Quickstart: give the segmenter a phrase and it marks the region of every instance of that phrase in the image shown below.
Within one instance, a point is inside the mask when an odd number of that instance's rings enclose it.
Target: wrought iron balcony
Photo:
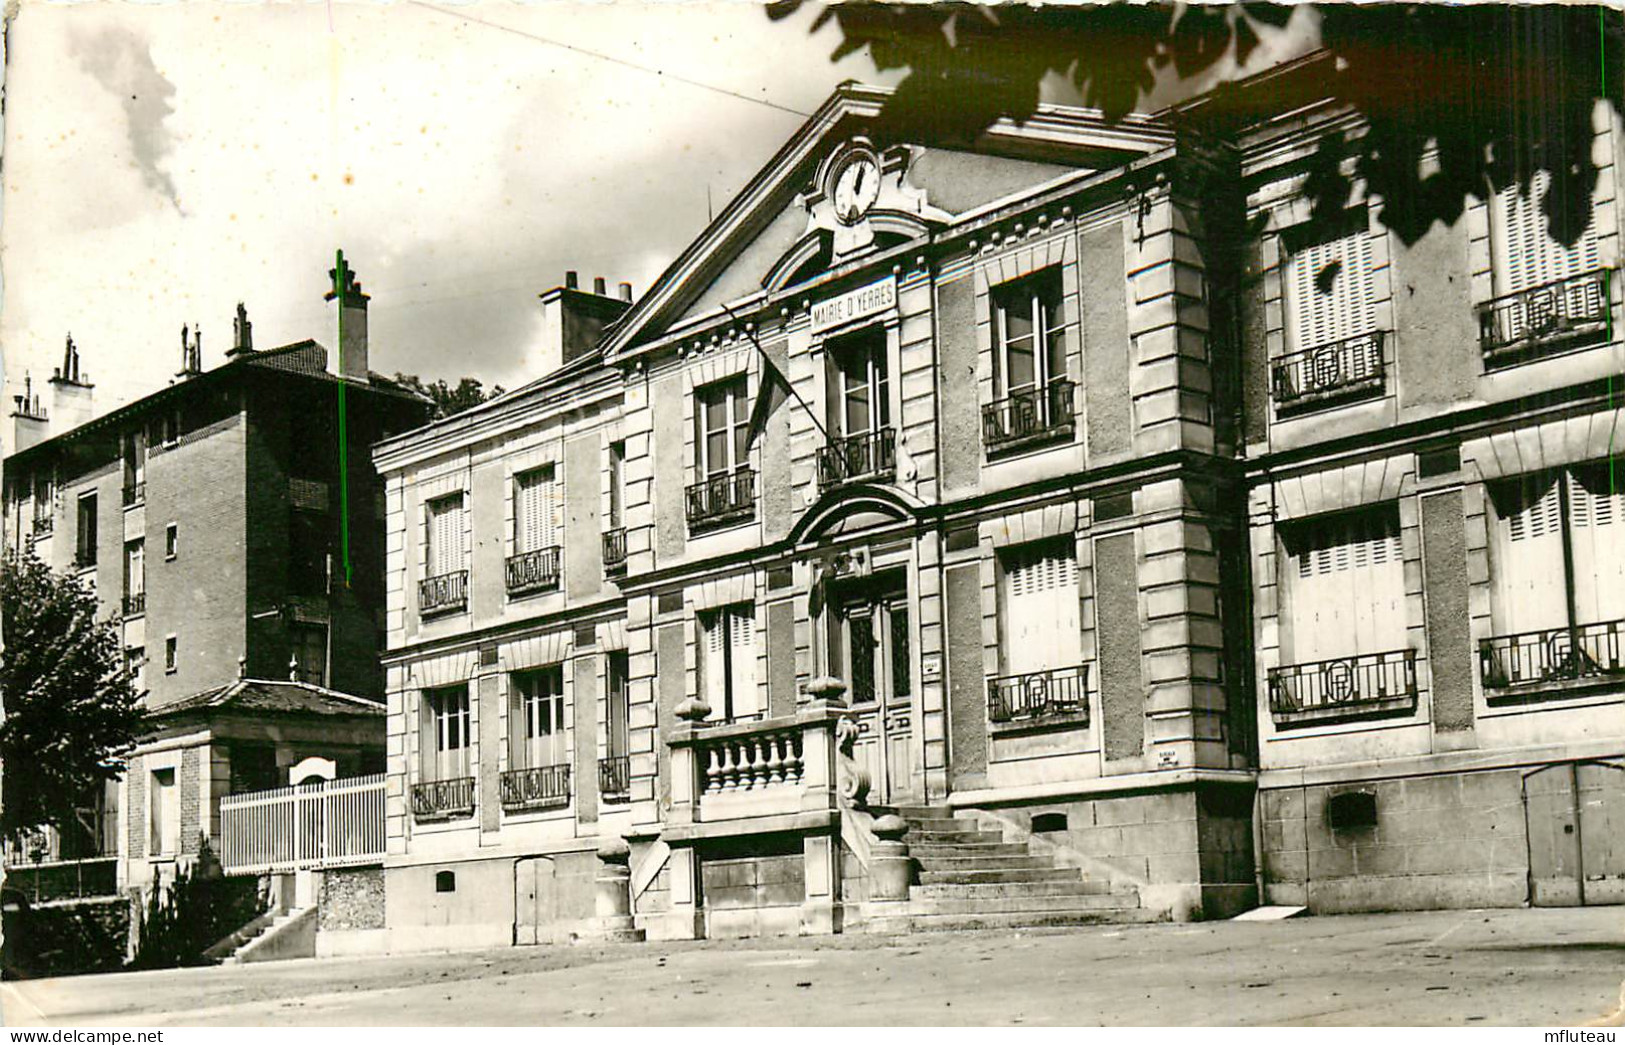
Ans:
[[[1384,347],[1385,331],[1375,331],[1282,356],[1272,366],[1272,390],[1277,412],[1282,415],[1308,411],[1341,402],[1382,394],[1385,378]]]
[[[1509,366],[1606,339],[1609,331],[1609,270],[1599,270],[1497,298],[1479,306],[1480,339],[1487,369]]]
[[[1610,621],[1486,638],[1479,643],[1481,679],[1486,689],[1513,691],[1538,684],[1613,677],[1625,679],[1625,621]],[[1528,699],[1522,693],[1501,694],[1516,699]]]
[[[144,592],[125,594],[122,601],[123,607],[123,617],[128,618],[144,615],[146,599]]]
[[[520,553],[505,559],[505,578],[506,590],[510,596],[557,589],[560,582],[560,547],[553,546]]]
[[[421,614],[428,615],[463,610],[467,605],[467,592],[468,570],[461,570],[423,579],[419,585],[419,606]]]
[[[412,812],[416,820],[454,819],[471,816],[474,810],[476,786],[475,777],[462,777],[445,780],[425,782],[414,784],[411,793]]]
[[[1087,724],[1089,710],[1087,692],[1088,664],[990,678],[987,683],[989,721],[996,724],[1051,718],[1081,719],[1082,724]]]
[[[1280,725],[1371,714],[1414,711],[1417,697],[1415,650],[1406,649],[1373,654],[1364,654],[1272,668],[1268,672],[1269,704],[1273,719]]]
[[[749,519],[754,515],[754,471],[748,467],[715,476],[686,488],[686,517],[691,530],[711,528]]]
[[[630,757],[623,755],[598,759],[599,794],[605,799],[611,801],[627,801],[630,796]]]
[[[895,430],[889,426],[875,431],[851,436],[834,438],[817,452],[819,489],[827,489],[844,483],[891,478],[895,473]]]
[[[1006,398],[984,405],[982,409],[982,421],[984,444],[989,453],[993,454],[1064,438],[1070,439],[1075,428],[1074,382],[1065,378],[1052,381],[1046,385],[1018,391]]]
[[[618,527],[605,532],[602,536],[602,560],[606,571],[612,574],[622,572],[626,569],[627,549],[625,528]]]
[[[569,764],[552,765],[507,771],[500,776],[500,794],[502,807],[507,810],[531,810],[567,806],[570,801],[571,768]]]
[[[123,505],[128,508],[145,502],[145,481],[139,481],[123,486]]]

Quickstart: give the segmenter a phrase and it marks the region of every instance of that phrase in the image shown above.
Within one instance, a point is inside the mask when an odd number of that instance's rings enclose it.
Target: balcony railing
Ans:
[[[989,453],[997,453],[1071,436],[1075,427],[1074,383],[1067,379],[1057,379],[1044,386],[1017,391],[1006,398],[984,405],[982,409],[982,421],[984,444]]]
[[[602,534],[602,560],[605,570],[612,573],[623,571],[626,567],[627,551],[625,528],[617,527]]]
[[[1414,650],[1407,649],[1374,654],[1366,654],[1271,668],[1268,674],[1269,706],[1277,725],[1354,715],[1414,710],[1417,697],[1417,682]]]
[[[380,862],[385,852],[386,779],[384,773],[260,791],[227,795],[220,799],[219,856],[227,874],[259,874]],[[417,791],[413,791],[414,812],[419,809]]]
[[[42,537],[50,535],[53,531],[54,521],[52,515],[41,515],[33,517],[32,532],[34,537]]]
[[[1088,664],[990,678],[987,683],[988,715],[991,722],[997,724],[1062,717],[1080,717],[1083,724],[1088,722],[1088,703],[1087,692]]]
[[[598,759],[599,792],[604,799],[614,801],[624,801],[630,798],[630,756],[621,755]]]
[[[731,473],[718,475],[686,487],[686,517],[691,529],[703,529],[748,519],[754,514],[754,471],[749,468],[740,468]]]
[[[424,579],[419,583],[419,609],[425,615],[466,609],[468,570],[461,570]]]
[[[1488,301],[1479,307],[1480,338],[1487,369],[1513,365],[1548,354],[1602,340],[1608,336],[1609,318],[1608,269],[1582,274]]]
[[[1272,368],[1273,396],[1278,414],[1307,411],[1338,402],[1380,394],[1385,384],[1384,331],[1375,331],[1286,355],[1275,361]]]
[[[1479,645],[1481,679],[1486,689],[1508,690],[1545,683],[1625,676],[1625,620],[1549,629],[1483,639]]]
[[[117,878],[118,856],[106,856],[72,860],[31,863],[6,863],[5,880],[7,888],[23,893],[35,904],[63,900],[118,895]]]
[[[412,786],[411,801],[414,818],[418,820],[435,820],[452,819],[471,816],[474,810],[476,781],[472,776],[445,780],[417,783]]]
[[[511,595],[523,594],[556,589],[560,582],[560,547],[554,546],[520,553],[505,559],[505,580],[507,592]]]
[[[145,613],[146,596],[144,592],[123,595],[123,616],[127,618],[138,616]]]
[[[500,776],[500,795],[503,808],[509,810],[531,810],[567,806],[570,801],[571,766],[567,764],[552,765],[507,771]]]
[[[889,426],[875,431],[851,436],[834,438],[817,452],[818,481],[821,489],[827,489],[844,483],[889,478],[895,474],[895,430]]]
[[[144,503],[145,495],[145,481],[138,481],[123,487],[123,506],[129,507]]]

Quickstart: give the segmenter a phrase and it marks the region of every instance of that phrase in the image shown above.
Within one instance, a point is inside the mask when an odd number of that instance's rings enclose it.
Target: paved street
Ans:
[[[240,967],[124,974],[7,984],[0,992],[8,1025],[755,1024],[1051,1024],[1573,1025],[1612,1011],[1625,978],[1625,908],[1481,911],[1309,918],[1273,923],[1226,923],[872,938],[793,939],[607,947],[537,947],[385,959],[283,962]]]

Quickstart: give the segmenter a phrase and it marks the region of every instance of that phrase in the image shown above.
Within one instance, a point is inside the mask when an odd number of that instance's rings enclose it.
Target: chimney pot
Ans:
[[[630,282],[621,282],[618,286],[620,300],[631,303],[632,299],[632,286]]]
[[[599,276],[594,278],[593,291],[595,295],[602,296],[606,295],[606,281],[604,277]]]
[[[565,285],[567,289],[578,289],[578,273],[574,270],[568,270],[565,275]]]

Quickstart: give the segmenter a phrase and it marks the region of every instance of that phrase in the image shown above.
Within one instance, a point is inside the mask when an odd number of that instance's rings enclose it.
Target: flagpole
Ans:
[[[788,377],[770,358],[753,330],[740,322],[736,314],[725,304],[721,304],[722,309],[751,342],[761,357],[765,366],[770,369],[783,383],[790,396],[794,398],[802,407],[827,444],[832,441],[828,431],[818,419],[810,404],[797,392]]]

